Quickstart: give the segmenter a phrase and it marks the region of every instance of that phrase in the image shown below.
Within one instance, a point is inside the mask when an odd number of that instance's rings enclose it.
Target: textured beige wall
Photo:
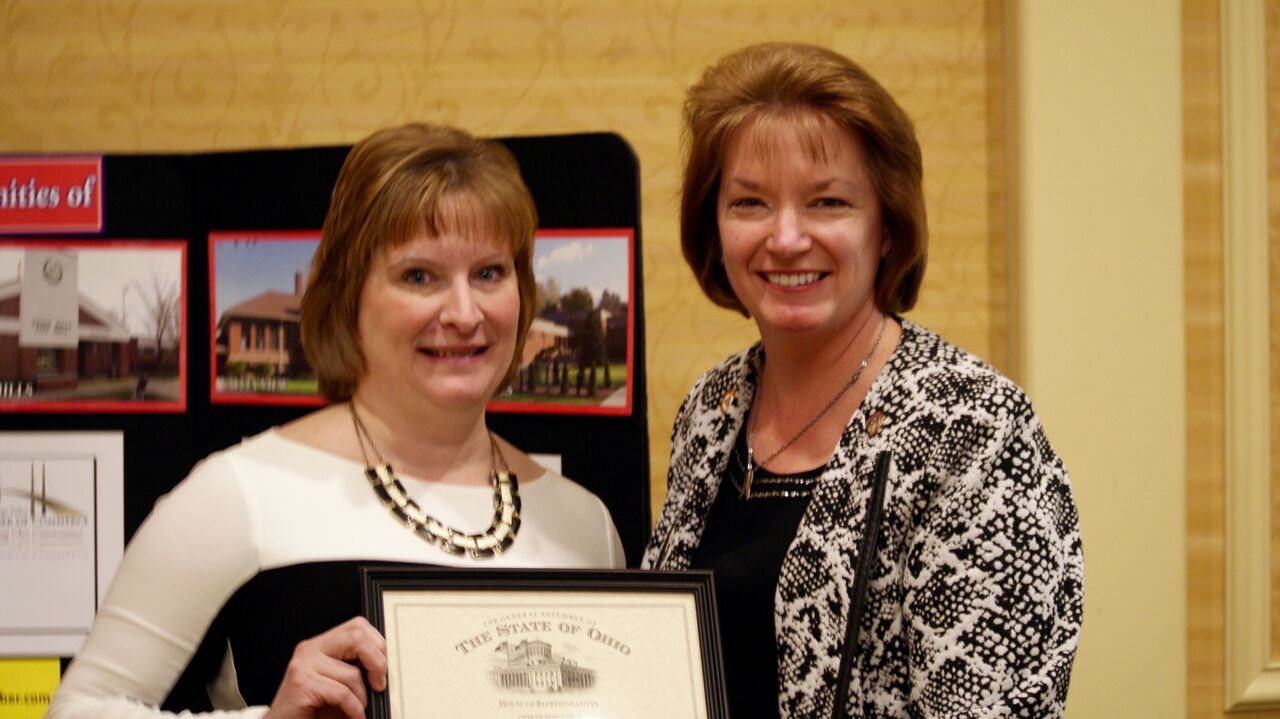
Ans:
[[[712,306],[697,291],[680,256],[675,220],[681,92],[711,59],[750,41],[802,39],[832,46],[861,61],[895,93],[918,122],[924,146],[933,240],[928,279],[916,318],[1003,367],[1007,358],[1003,237],[999,210],[1000,144],[987,142],[1001,122],[998,81],[999,3],[980,0],[820,0],[798,5],[764,0],[709,0],[687,3],[652,0],[373,1],[321,0],[0,0],[0,152],[159,152],[351,143],[378,127],[413,119],[452,123],[489,136],[552,134],[580,131],[617,131],[640,157],[649,380],[649,408],[654,504],[662,498],[669,428],[679,401],[697,374],[754,337],[749,322]]]

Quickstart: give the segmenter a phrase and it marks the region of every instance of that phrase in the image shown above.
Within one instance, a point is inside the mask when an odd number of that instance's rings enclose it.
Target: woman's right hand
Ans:
[[[364,617],[356,617],[323,633],[298,643],[279,688],[266,715],[266,719],[290,719],[342,717],[349,719],[363,719],[368,701],[363,674],[367,674],[369,688],[378,692],[386,690],[387,655],[385,638]]]

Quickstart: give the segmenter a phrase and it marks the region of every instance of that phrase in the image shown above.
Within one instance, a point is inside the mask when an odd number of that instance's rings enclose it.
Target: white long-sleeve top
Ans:
[[[181,678],[184,686],[211,686],[215,716],[258,717],[265,713],[296,643],[361,613],[358,565],[372,561],[481,568],[621,568],[625,564],[620,540],[606,507],[593,493],[549,470],[536,479],[518,478],[522,520],[516,542],[506,553],[482,563],[442,552],[394,519],[369,486],[362,465],[288,439],[270,430],[210,456],[158,503],[132,539],[85,644],[68,669],[49,707],[48,718],[136,719],[168,715],[159,708]],[[493,513],[491,488],[404,480],[425,512],[458,530],[473,531],[489,526]]]

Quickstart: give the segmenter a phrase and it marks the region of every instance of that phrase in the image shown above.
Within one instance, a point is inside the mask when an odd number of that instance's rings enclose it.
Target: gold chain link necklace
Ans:
[[[366,466],[365,474],[378,497],[394,516],[420,537],[450,554],[467,556],[472,559],[487,559],[506,552],[514,542],[521,522],[520,515],[521,502],[518,493],[518,482],[515,474],[510,471],[490,431],[489,436],[492,458],[491,478],[494,515],[490,526],[481,533],[465,533],[452,528],[425,513],[417,503],[411,498],[389,464],[375,446],[369,433],[358,414],[353,401],[349,401],[348,405],[362,455]],[[377,466],[370,463],[366,448],[366,443],[378,458]]]

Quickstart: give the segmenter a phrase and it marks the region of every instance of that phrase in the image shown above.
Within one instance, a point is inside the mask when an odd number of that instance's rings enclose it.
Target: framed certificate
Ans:
[[[459,570],[416,567],[368,567],[362,570],[365,615],[387,637],[389,666],[388,691],[370,697],[374,719],[426,719],[438,717],[491,717],[495,719],[631,719],[725,719],[727,714],[713,585],[709,571],[651,572],[636,570]]]

